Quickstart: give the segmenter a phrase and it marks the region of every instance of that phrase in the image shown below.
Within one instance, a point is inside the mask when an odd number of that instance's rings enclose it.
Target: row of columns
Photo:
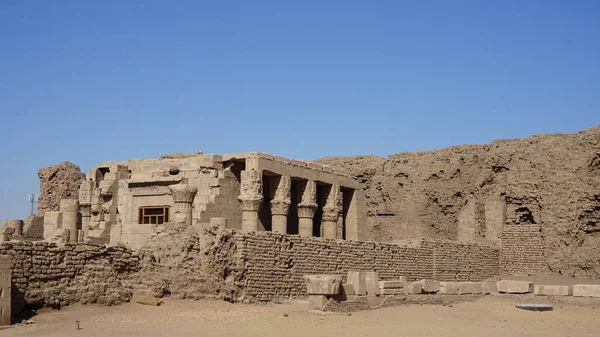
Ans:
[[[262,193],[262,172],[255,170],[246,170],[241,172],[241,193],[238,199],[241,203],[242,209],[242,231],[250,232],[259,230],[259,209],[264,199]],[[272,232],[287,234],[288,215],[291,204],[291,178],[287,176],[279,176],[276,180],[276,187],[274,196],[270,203]],[[298,235],[308,237],[313,236],[313,218],[318,208],[317,197],[317,184],[313,181],[306,181],[297,207],[298,221]],[[323,209],[322,226],[323,238],[337,239],[337,225],[341,209],[341,194],[339,185],[332,185],[326,203]]]

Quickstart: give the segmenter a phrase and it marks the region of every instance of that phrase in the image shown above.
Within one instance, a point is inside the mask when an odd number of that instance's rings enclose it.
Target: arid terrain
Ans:
[[[554,303],[554,311],[538,313],[520,310],[513,306],[524,298],[488,296],[472,302],[456,303],[451,306],[418,305],[357,312],[350,315],[342,313],[320,313],[307,311],[305,302],[256,306],[209,300],[192,301],[168,299],[159,307],[145,306],[133,303],[115,307],[85,306],[71,306],[59,311],[47,311],[32,318],[33,324],[16,326],[0,332],[0,336],[198,336],[367,336],[503,336],[540,336],[555,337],[576,336],[600,336],[600,301]],[[548,302],[547,298],[538,298],[536,302]],[[81,330],[76,330],[76,321],[80,321]]]

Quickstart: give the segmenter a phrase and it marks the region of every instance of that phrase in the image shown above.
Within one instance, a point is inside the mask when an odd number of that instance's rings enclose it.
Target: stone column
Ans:
[[[79,211],[81,215],[83,241],[87,240],[89,231],[89,226],[91,219],[92,212],[91,208],[92,204],[92,196],[93,192],[94,182],[90,180],[82,180],[79,190]]]
[[[307,182],[301,196],[301,202],[297,206],[298,215],[299,219],[299,235],[309,237],[313,236],[313,219],[315,212],[318,208],[316,190],[317,190],[315,181],[307,181]]]
[[[60,199],[60,210],[62,213],[62,228],[64,231],[68,231],[68,235],[63,236],[68,238],[68,242],[72,243],[76,243],[78,238],[77,227],[78,218],[79,210],[79,201],[76,199]]]
[[[262,172],[255,170],[245,170],[241,172],[241,193],[238,197],[242,207],[242,231],[247,232],[258,231],[259,225],[258,211],[263,200],[262,189]]]
[[[284,176],[280,176],[278,179],[277,189],[275,191],[275,196],[271,202],[272,226],[272,231],[283,234],[287,234],[287,219],[289,208],[291,204],[291,181],[290,177]]]
[[[340,210],[341,196],[340,189],[339,185],[332,185],[325,205],[323,208],[322,225],[322,232],[324,238],[335,239],[337,238],[337,225],[341,209]]]
[[[169,185],[169,186],[174,202],[174,221],[178,223],[184,224],[188,226],[192,226],[192,204],[196,194],[198,190],[196,186],[191,186],[185,183],[179,183],[181,184]]]

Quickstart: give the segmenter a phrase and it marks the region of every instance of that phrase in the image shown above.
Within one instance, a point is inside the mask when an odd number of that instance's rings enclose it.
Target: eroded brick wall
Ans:
[[[502,233],[502,238],[501,259],[502,273],[512,275],[532,275],[544,272],[545,268],[544,258],[543,254],[544,250],[541,226],[538,224],[516,223],[518,224],[505,224]]]
[[[139,259],[135,253],[120,247],[107,247],[90,244],[70,244],[62,246],[45,242],[16,242],[12,241],[0,244],[0,254],[12,256],[11,264],[13,289],[13,298],[21,307],[25,304],[33,305],[62,306],[72,303],[95,303],[107,305],[119,304],[127,301],[131,298],[133,290],[130,280],[131,273],[136,273],[139,267]]]
[[[240,258],[245,261],[245,267],[243,283],[244,295],[242,300],[263,302],[276,301],[305,296],[304,274],[330,274],[345,275],[350,270],[377,271],[380,279],[393,279],[405,274],[409,280],[428,279],[435,279],[443,281],[479,281],[499,274],[499,254],[498,249],[473,243],[466,243],[425,240],[403,244],[374,242],[338,241],[275,234],[270,232],[237,233],[237,247]]]

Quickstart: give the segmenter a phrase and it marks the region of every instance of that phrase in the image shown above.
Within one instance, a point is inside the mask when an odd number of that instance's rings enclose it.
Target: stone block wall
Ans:
[[[11,263],[13,296],[13,309],[24,305],[39,306],[43,305],[57,307],[63,306],[71,303],[97,303],[105,305],[113,305],[128,301],[132,297],[133,289],[130,276],[139,270],[139,259],[137,254],[120,247],[108,247],[89,244],[69,244],[62,246],[45,242],[26,242],[12,241],[1,243],[0,248],[0,255],[8,255],[12,257]]]
[[[260,302],[275,301],[305,296],[304,274],[330,274],[346,276],[348,270],[376,271],[381,280],[392,279],[404,275],[410,280],[427,279],[435,279],[445,281],[479,281],[499,274],[499,253],[497,248],[471,243],[466,243],[426,240],[398,244],[374,242],[340,241],[277,234],[268,232],[237,233],[237,249],[241,259],[245,262],[244,278],[240,280],[244,295],[239,300]]]
[[[540,225],[535,223],[517,223],[515,224],[505,224],[502,233],[501,258],[501,271],[503,274],[518,275],[532,275],[544,272],[545,270],[544,255],[543,257],[544,247],[542,237],[542,230]]]

